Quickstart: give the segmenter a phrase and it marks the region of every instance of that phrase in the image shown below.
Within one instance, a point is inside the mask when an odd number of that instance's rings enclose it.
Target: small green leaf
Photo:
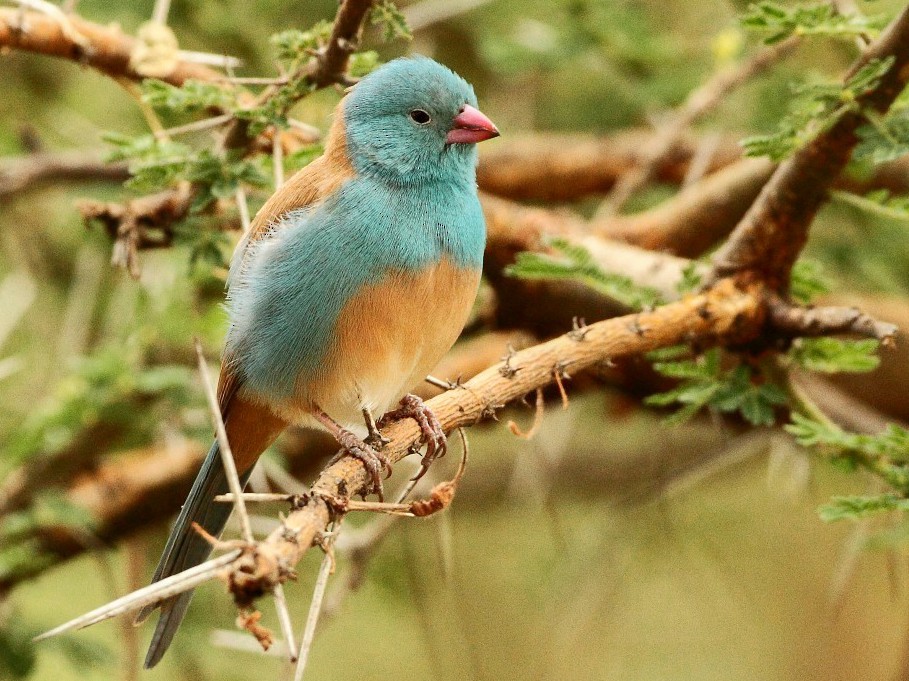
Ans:
[[[557,238],[547,242],[554,253],[548,254],[532,252],[519,253],[515,262],[505,270],[505,275],[528,279],[541,279],[572,280],[586,285],[623,304],[632,309],[650,308],[663,302],[661,294],[654,289],[637,285],[625,276],[603,271],[584,247],[563,239]]]
[[[851,372],[856,373],[872,371],[878,367],[880,360],[876,353],[880,343],[875,339],[852,340],[844,340],[829,337],[796,339],[788,355],[795,363],[808,370],[826,373]]]
[[[893,493],[871,496],[845,496],[833,497],[830,502],[818,508],[819,517],[826,522],[832,522],[847,519],[859,519],[874,514],[887,511],[909,511],[909,500]]]
[[[381,27],[384,42],[389,42],[397,38],[409,40],[413,37],[404,15],[391,0],[380,0],[374,4],[370,15],[372,24]]]
[[[193,80],[187,80],[179,87],[155,79],[144,79],[141,85],[143,100],[156,109],[162,109],[178,113],[195,113],[211,109],[229,110],[237,106],[234,90],[215,83]]]
[[[874,37],[886,23],[885,17],[877,16],[868,16],[858,13],[839,13],[834,6],[827,3],[803,3],[792,5],[786,5],[773,2],[761,2],[750,5],[741,19],[742,26],[750,30],[765,34],[764,43],[774,44],[794,35],[806,36],[810,35],[825,36],[846,39],[853,39],[857,36]]]
[[[830,292],[829,282],[824,276],[822,267],[819,262],[805,258],[801,258],[794,264],[791,275],[789,293],[794,300],[803,304],[808,304],[818,295]]]

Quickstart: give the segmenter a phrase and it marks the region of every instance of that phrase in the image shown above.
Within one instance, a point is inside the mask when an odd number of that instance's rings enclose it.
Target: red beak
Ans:
[[[499,131],[489,118],[477,109],[469,105],[465,105],[460,112],[453,120],[453,126],[446,138],[446,143],[451,144],[459,143],[472,144],[499,136]]]

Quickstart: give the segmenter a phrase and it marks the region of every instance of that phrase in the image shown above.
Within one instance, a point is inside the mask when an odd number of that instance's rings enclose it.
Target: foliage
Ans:
[[[883,60],[873,59],[848,78],[845,83],[817,81],[792,86],[793,97],[788,114],[780,121],[776,130],[770,134],[747,137],[741,141],[747,156],[766,156],[775,161],[781,161],[831,127],[846,113],[856,111],[858,107],[857,98],[874,88],[893,63],[893,58]]]
[[[750,5],[741,18],[741,23],[745,28],[765,35],[764,40],[766,44],[778,43],[791,36],[825,36],[846,39],[852,39],[858,36],[869,37],[876,36],[886,23],[886,16],[867,16],[860,13],[843,14],[832,3],[806,3],[793,5],[767,1]]]
[[[875,164],[882,163],[894,160],[909,153],[909,105],[898,101],[885,116],[866,113],[869,122],[858,130],[860,141],[853,153],[853,161],[869,161]]]
[[[789,294],[792,299],[803,304],[809,304],[815,296],[830,292],[829,281],[824,276],[823,267],[819,262],[805,258],[801,258],[795,263],[791,273]]]
[[[575,281],[590,287],[632,309],[650,308],[662,302],[662,298],[659,292],[652,288],[636,285],[629,277],[603,271],[586,249],[565,239],[557,238],[547,242],[552,254],[529,252],[519,253],[514,264],[508,267],[505,272],[509,276],[527,279],[555,279]]]
[[[54,456],[74,446],[94,446],[94,443],[82,443],[80,439],[91,426],[101,425],[112,435],[119,433],[109,445],[146,442],[159,424],[161,414],[151,407],[158,401],[163,402],[171,413],[175,406],[186,405],[193,401],[192,374],[184,367],[167,365],[147,367],[143,365],[141,343],[135,338],[128,346],[112,346],[77,362],[74,370],[59,383],[51,397],[33,409],[24,423],[10,435],[4,447],[5,462],[11,465],[36,456]]]
[[[867,193],[863,196],[843,191],[830,191],[831,198],[845,204],[878,217],[904,223],[909,222],[909,197],[893,196],[887,190],[883,189]]]
[[[909,492],[909,431],[891,423],[881,432],[875,435],[850,433],[824,418],[793,413],[791,423],[785,426],[786,431],[793,435],[797,442],[804,447],[818,448],[829,453],[834,459],[854,467],[861,466],[871,471],[902,492]]]
[[[876,339],[845,340],[830,337],[798,338],[787,355],[796,364],[807,370],[825,373],[851,372],[856,373],[872,371],[880,365],[880,359],[877,355],[879,343]]]
[[[909,511],[909,499],[893,493],[876,495],[834,496],[829,503],[819,507],[818,512],[822,520],[830,522],[846,519],[859,519],[867,516],[886,511]]]
[[[404,15],[391,0],[380,0],[374,4],[371,11],[370,20],[372,24],[380,27],[385,42],[390,42],[397,39],[411,40],[413,37]]]
[[[723,366],[724,355],[722,351],[714,348],[693,359],[678,359],[654,362],[654,369],[661,375],[681,381],[680,385],[666,392],[651,395],[644,400],[646,404],[655,406],[684,405],[667,419],[668,423],[676,424],[686,421],[704,408],[714,409],[723,413],[738,413],[752,425],[772,425],[775,421],[776,408],[787,403],[787,395],[781,387],[767,381],[749,365],[740,363],[728,368]]]

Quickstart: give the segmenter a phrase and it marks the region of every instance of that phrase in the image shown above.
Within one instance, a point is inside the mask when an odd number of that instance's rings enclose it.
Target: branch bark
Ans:
[[[139,81],[146,77],[131,66],[130,60],[137,43],[136,39],[114,27],[106,27],[71,14],[66,16],[73,29],[86,40],[84,45],[65,29],[57,19],[46,14],[9,8],[0,8],[0,48],[15,49],[67,59],[93,68],[114,78],[121,77]],[[159,79],[179,87],[188,80],[216,80],[222,77],[219,72],[203,65],[178,60],[172,71]]]

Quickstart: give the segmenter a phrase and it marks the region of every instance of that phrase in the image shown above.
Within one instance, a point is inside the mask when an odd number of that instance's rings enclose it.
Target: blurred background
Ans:
[[[654,679],[893,680],[909,678],[909,610],[904,523],[890,516],[860,523],[824,524],[815,510],[832,495],[867,492],[872,482],[799,449],[784,432],[709,415],[672,427],[639,400],[657,384],[631,371],[614,381],[589,378],[567,383],[569,408],[553,392],[534,439],[521,439],[505,426],[511,418],[528,431],[535,412],[523,404],[470,431],[471,462],[451,511],[425,520],[402,519],[385,529],[378,517],[345,520],[347,549],[379,528],[386,534],[360,576],[350,551],[341,551],[307,674],[309,679]],[[0,491],[5,513],[0,515],[0,677],[43,679],[287,679],[288,665],[233,628],[236,609],[217,583],[201,588],[170,654],[150,673],[136,669],[152,629],[117,620],[33,646],[30,637],[147,582],[188,484],[137,500],[129,516],[98,526],[97,516],[136,489],[105,472],[131,467],[138,478],[197,461],[210,430],[192,350],[192,337],[200,336],[211,359],[218,356],[225,328],[223,263],[238,233],[178,234],[174,248],[143,252],[140,279],[110,266],[111,241],[101,228],[86,229],[74,203],[84,197],[116,202],[129,194],[121,180],[63,180],[8,189],[3,164],[34,152],[81,150],[101,155],[108,131],[132,136],[148,129],[139,106],[126,89],[87,67],[43,56],[12,52],[0,55]],[[646,134],[699,84],[760,48],[736,21],[746,2],[661,0],[421,1],[399,3],[413,23],[414,39],[384,43],[372,28],[364,38],[384,59],[408,52],[429,54],[474,83],[482,107],[504,134],[482,147],[484,170],[494,185],[497,159],[554,140],[610,145],[631,130]],[[818,218],[806,253],[823,271],[833,300],[855,302],[909,328],[909,245],[905,224],[834,202]],[[242,76],[275,73],[269,35],[332,18],[337,3],[222,0],[173,0],[169,21],[184,49],[227,54],[243,59]],[[857,54],[849,42],[810,41],[728,95],[693,127],[691,137],[737,153],[736,139],[771,129],[787,109],[790,82],[841,74]],[[876,371],[836,383],[854,416],[895,421],[909,417],[906,348],[895,350]],[[486,290],[465,342],[442,367],[463,366],[463,356],[476,352],[477,370],[547,332],[490,314]],[[76,9],[84,18],[132,33],[151,15],[153,2],[81,0]],[[286,452],[311,443],[310,436],[292,435],[267,456],[272,481],[288,468],[308,483],[321,462],[291,461]],[[302,627],[320,557],[311,552],[287,592],[295,622]],[[307,97],[294,111],[295,117],[324,131],[340,93],[330,87]],[[679,192],[679,178],[659,176],[631,196],[625,212],[645,211]],[[564,201],[526,200],[590,219],[599,211],[607,186]],[[458,446],[433,471],[435,481],[450,477],[457,465]],[[872,13],[894,13],[901,3],[882,0],[858,5]],[[280,507],[256,509],[266,531]],[[264,622],[277,631],[272,604],[263,598]],[[571,322],[554,318],[549,333],[563,333]]]

